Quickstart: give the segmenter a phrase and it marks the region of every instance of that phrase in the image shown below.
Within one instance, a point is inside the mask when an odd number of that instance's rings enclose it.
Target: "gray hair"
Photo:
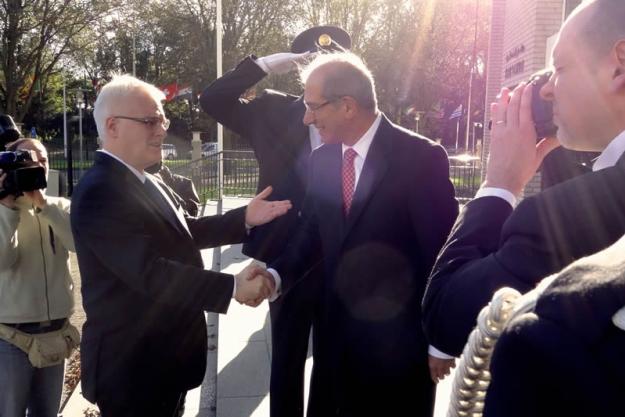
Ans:
[[[319,69],[324,71],[324,83],[322,91],[324,98],[329,99],[334,99],[346,96],[352,97],[362,107],[369,110],[373,110],[377,109],[377,101],[373,76],[361,58],[350,52],[343,52],[341,53],[332,53],[320,54],[311,62],[300,71],[300,76],[301,82],[305,85],[308,79],[313,72]]]
[[[128,74],[122,75],[114,75],[111,81],[106,84],[101,90],[95,103],[93,112],[99,137],[103,143],[106,139],[106,120],[113,115],[113,111],[116,103],[123,99],[139,92],[144,92],[153,99],[158,102],[165,100],[165,94],[159,89],[153,85],[138,79]]]
[[[585,0],[582,4],[575,9],[571,16],[572,17],[588,7],[590,14],[580,30],[579,35],[596,57],[603,56],[608,53],[617,41],[621,40],[625,40],[625,5],[623,0]]]
[[[33,138],[25,138],[23,137],[16,140],[5,145],[5,149],[8,151],[17,151],[23,145],[29,143],[35,144],[35,145],[39,144],[46,152],[47,154],[47,150],[45,146],[40,140]]]

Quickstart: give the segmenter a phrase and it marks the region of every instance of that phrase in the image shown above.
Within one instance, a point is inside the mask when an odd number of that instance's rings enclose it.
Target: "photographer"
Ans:
[[[78,332],[67,323],[73,309],[73,286],[69,270],[68,250],[75,251],[69,220],[69,199],[47,197],[42,189],[11,194],[0,199],[0,387],[0,417],[24,417],[28,408],[30,415],[56,417],[59,407],[63,382],[64,360],[78,341]],[[48,170],[47,153],[45,148],[38,140],[21,138],[7,145],[7,151],[33,151],[33,161],[45,169],[46,178]],[[7,168],[0,172],[0,192],[6,187]]]
[[[554,46],[552,58],[554,71],[549,80],[540,90],[535,91],[530,84],[522,83],[512,91],[505,88],[491,108],[493,127],[485,182],[474,199],[464,207],[433,269],[423,303],[426,333],[432,345],[444,353],[458,357],[480,310],[499,288],[508,286],[523,292],[529,291],[544,277],[556,272],[576,260],[608,247],[625,233],[625,125],[625,25],[625,10],[622,0],[593,0],[582,3],[567,19]],[[561,183],[515,204],[547,153],[559,145],[571,150],[601,153],[594,163],[591,172]],[[536,94],[553,105],[554,122],[557,127],[557,139],[552,137],[539,141],[532,114],[532,98]]]

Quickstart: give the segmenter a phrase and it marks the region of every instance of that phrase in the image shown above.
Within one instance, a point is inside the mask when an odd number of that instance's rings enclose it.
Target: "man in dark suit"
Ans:
[[[584,417],[623,415],[622,401],[625,390],[625,361],[622,356],[625,351],[625,237],[612,246],[590,257],[579,260],[561,272],[539,297],[533,311],[522,315],[509,323],[496,344],[491,363],[491,380],[485,402],[484,417],[549,417],[553,416]]]
[[[499,287],[508,286],[523,292],[531,290],[541,278],[561,269],[575,260],[606,248],[625,233],[625,110],[625,9],[620,0],[597,0],[581,4],[565,22],[553,52],[554,74],[540,92],[543,98],[554,103],[554,123],[558,126],[557,140],[567,149],[601,152],[591,172],[550,188],[539,194],[525,199],[513,210],[516,200],[546,154],[558,144],[553,137],[537,143],[531,112],[532,89],[521,84],[511,93],[504,88],[497,103],[492,104],[493,130],[485,183],[474,200],[464,207],[433,270],[423,303],[426,333],[435,349],[454,356],[459,355],[479,312]]]
[[[344,48],[350,48],[350,36],[340,28],[324,26],[312,28],[300,34],[293,42],[292,53],[280,53],[258,58],[251,56],[246,58],[233,69],[207,87],[201,95],[200,102],[203,110],[225,126],[238,134],[252,146],[259,165],[259,191],[269,184],[274,185],[273,199],[289,199],[295,208],[274,222],[254,229],[243,246],[243,254],[270,264],[281,254],[289,238],[295,231],[306,188],[309,156],[312,150],[321,145],[321,139],[315,127],[305,125],[302,121],[305,110],[302,97],[268,89],[251,101],[241,98],[246,91],[270,74],[281,74],[297,69],[296,63],[304,60],[309,54],[310,49],[316,50],[317,39],[323,35],[328,36]],[[307,272],[314,275],[302,282],[287,295],[270,304],[272,347],[270,390],[270,413],[272,417],[295,417],[304,415],[304,373],[310,332],[320,281],[315,275],[320,273],[320,267]]]
[[[232,298],[256,306],[271,289],[271,278],[251,279],[260,269],[252,265],[236,276],[204,270],[199,249],[242,241],[246,235],[246,227],[260,225],[287,211],[290,202],[267,202],[262,199],[269,191],[262,193],[244,209],[231,211],[224,215],[200,218],[185,217],[170,189],[145,172],[146,168],[160,160],[161,146],[169,124],[162,107],[163,93],[153,86],[128,75],[115,78],[102,89],[95,104],[94,114],[103,149],[97,153],[94,165],[81,180],[72,198],[71,221],[82,280],[83,303],[87,318],[83,331],[81,354],[83,395],[89,400],[97,403],[103,416],[174,416],[185,391],[201,384],[205,370],[207,341],[203,311],[225,313]]]
[[[393,124],[378,111],[373,80],[369,71],[359,58],[351,53],[320,55],[303,71],[305,112],[304,123],[318,129],[324,144],[311,154],[309,182],[300,230],[290,242],[284,255],[270,266],[282,294],[288,292],[307,267],[321,260],[324,267],[321,296],[322,314],[316,324],[320,348],[315,357],[308,412],[309,416],[366,416],[394,415],[431,416],[435,387],[428,374],[427,343],[421,329],[420,303],[427,275],[457,213],[458,207],[449,175],[447,157],[443,149],[427,139]]]

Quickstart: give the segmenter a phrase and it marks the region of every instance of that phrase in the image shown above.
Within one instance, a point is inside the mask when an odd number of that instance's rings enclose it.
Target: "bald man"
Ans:
[[[561,269],[575,260],[606,248],[625,233],[625,78],[625,9],[622,0],[595,0],[582,3],[565,22],[553,51],[554,74],[540,92],[543,98],[553,103],[557,137],[542,140],[538,144],[531,114],[532,89],[523,83],[513,91],[503,89],[499,100],[492,104],[493,130],[485,182],[473,201],[464,207],[434,267],[423,303],[426,333],[439,354],[459,356],[480,311],[498,288],[506,286],[524,292],[533,288],[540,279]],[[515,208],[517,199],[546,154],[559,144],[571,150],[602,152],[594,163],[592,172],[565,182],[524,200]]]

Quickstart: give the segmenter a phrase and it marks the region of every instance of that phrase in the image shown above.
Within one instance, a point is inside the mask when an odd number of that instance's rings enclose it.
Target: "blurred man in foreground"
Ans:
[[[423,303],[426,332],[433,346],[444,353],[456,356],[460,354],[480,310],[500,287],[508,286],[523,292],[531,290],[540,279],[561,269],[575,260],[606,248],[625,233],[625,78],[625,9],[622,0],[596,0],[583,2],[569,17],[563,26],[553,51],[554,73],[539,93],[553,103],[554,121],[558,128],[557,138],[547,138],[537,144],[531,109],[532,89],[522,83],[512,92],[504,88],[498,101],[491,106],[493,125],[486,180],[475,199],[464,207],[434,267]],[[539,194],[525,199],[514,209],[517,199],[546,154],[559,144],[572,150],[601,152],[591,172],[550,188]]]

